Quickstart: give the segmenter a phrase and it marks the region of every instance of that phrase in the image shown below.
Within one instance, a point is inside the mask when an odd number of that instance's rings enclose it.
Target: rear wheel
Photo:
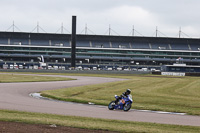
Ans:
[[[108,109],[111,110],[113,110],[115,106],[115,101],[114,101],[110,102],[110,104],[108,105]]]
[[[126,102],[123,108],[124,111],[129,111],[131,107],[131,103],[128,102],[127,104]]]

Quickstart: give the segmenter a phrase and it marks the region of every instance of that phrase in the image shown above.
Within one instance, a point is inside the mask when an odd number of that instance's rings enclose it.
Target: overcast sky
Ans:
[[[112,30],[110,34],[114,35],[118,34],[127,36],[132,34],[133,25],[135,30],[134,35],[140,36],[140,34],[144,36],[156,36],[156,26],[158,30],[158,36],[178,37],[180,26],[182,33],[182,37],[200,37],[200,0],[0,0],[0,31],[10,31],[14,30],[11,28],[14,20],[15,31],[32,32],[37,32],[36,27],[38,23],[43,30],[48,33],[52,33],[61,32],[60,28],[61,28],[62,23],[65,28],[64,33],[68,33],[68,30],[71,34],[71,20],[73,15],[77,16],[77,34],[84,33],[85,26],[87,25],[88,31],[87,29],[88,34],[99,34],[101,35],[108,34],[109,25]],[[39,32],[43,32],[40,28]]]

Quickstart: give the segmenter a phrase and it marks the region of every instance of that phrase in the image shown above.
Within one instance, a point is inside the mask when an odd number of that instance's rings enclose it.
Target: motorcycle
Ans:
[[[131,107],[133,100],[132,99],[132,95],[130,95],[126,98],[127,97],[122,97],[116,105],[115,101],[111,101],[109,105],[108,104],[108,109],[111,110],[117,109],[127,111],[129,111]],[[120,97],[116,95],[115,94],[115,98],[117,99]]]

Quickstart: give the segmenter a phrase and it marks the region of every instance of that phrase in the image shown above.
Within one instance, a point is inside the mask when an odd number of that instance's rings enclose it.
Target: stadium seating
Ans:
[[[29,43],[28,39],[18,39],[14,38],[16,39],[10,39],[10,44],[13,45],[28,45]]]
[[[199,48],[200,50],[200,45],[196,44],[190,44],[191,50],[194,51],[200,51]]]
[[[8,44],[8,39],[4,38],[0,38],[0,44]]]
[[[77,47],[90,47],[90,42],[88,41],[77,41],[76,44]]]
[[[171,44],[163,43],[149,43],[135,42],[131,42],[109,41],[103,41],[105,40],[99,41],[89,41],[77,40],[76,45],[78,47],[84,47],[103,48],[112,48],[131,49],[149,49],[168,50],[182,50],[199,51],[200,47],[199,45],[194,43],[190,44],[184,43],[169,43]],[[2,44],[4,45],[9,43],[11,45],[30,45],[30,44],[34,46],[59,46],[70,47],[70,41],[66,39],[61,40],[51,39],[52,40],[45,39],[47,40],[41,39],[30,39],[32,40],[26,39],[22,39],[14,38],[10,39],[4,38],[0,38],[0,44]]]
[[[49,40],[40,40],[32,39],[31,41],[31,45],[44,46],[50,46]]]
[[[70,41],[62,40],[51,40],[51,45],[54,46],[58,46],[63,47],[61,46],[66,47],[70,47]]]
[[[112,49],[113,48],[117,48],[130,49],[130,46],[128,42],[111,42]]]
[[[189,50],[188,44],[177,44],[173,43],[175,44],[170,44],[173,51],[174,50]]]
[[[168,44],[160,43],[151,43],[151,48],[154,49],[165,50],[169,50],[170,49]]]
[[[131,47],[134,49],[150,49],[149,44],[150,43],[131,43]]]
[[[92,41],[92,47],[101,48],[110,48],[110,43],[107,41]]]

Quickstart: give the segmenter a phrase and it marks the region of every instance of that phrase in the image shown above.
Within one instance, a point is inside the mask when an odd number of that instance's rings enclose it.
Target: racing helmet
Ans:
[[[129,95],[131,92],[130,88],[129,90],[128,88],[126,91],[126,95],[127,93]]]

